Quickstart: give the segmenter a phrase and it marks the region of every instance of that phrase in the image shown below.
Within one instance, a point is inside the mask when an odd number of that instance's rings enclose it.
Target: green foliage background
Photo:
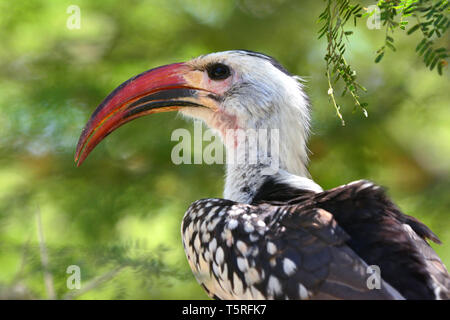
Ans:
[[[0,298],[47,298],[37,236],[36,215],[40,212],[49,261],[48,266],[57,298],[106,299],[207,299],[191,274],[183,252],[179,230],[182,217],[189,204],[199,198],[221,196],[224,170],[220,165],[174,165],[170,160],[171,149],[176,143],[169,140],[172,130],[183,127],[192,129],[192,125],[174,114],[161,114],[136,120],[120,129],[99,145],[82,167],[76,168],[73,162],[74,149],[81,130],[92,111],[112,89],[135,74],[159,65],[186,60],[201,54],[230,49],[250,49],[274,56],[292,72],[305,77],[313,111],[313,129],[310,170],[315,180],[326,189],[361,178],[367,178],[387,187],[389,194],[404,211],[422,220],[440,237],[444,244],[435,248],[446,264],[450,266],[450,179],[450,122],[448,69],[442,77],[428,70],[414,51],[420,35],[396,37],[397,53],[388,52],[380,64],[373,63],[376,52],[385,39],[384,30],[369,30],[362,22],[355,28],[346,52],[346,58],[358,72],[358,80],[369,90],[363,97],[368,103],[368,119],[355,109],[351,97],[343,97],[341,103],[346,126],[342,126],[328,100],[324,55],[327,43],[317,39],[317,19],[323,8],[323,1],[266,0],[207,1],[193,0],[135,1],[29,0],[30,1],[0,1]],[[82,286],[92,284],[92,289],[80,295],[66,287],[68,265],[80,265]],[[81,30],[66,28],[68,6],[73,4],[81,7]],[[442,39],[441,45],[448,47],[448,39]]]

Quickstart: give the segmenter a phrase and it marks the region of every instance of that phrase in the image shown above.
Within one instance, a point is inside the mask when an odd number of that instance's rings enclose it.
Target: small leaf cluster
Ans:
[[[450,25],[448,0],[380,0],[375,2],[379,10],[379,20],[385,28],[385,43],[376,51],[375,63],[379,63],[383,58],[387,49],[396,51],[393,34],[399,29],[410,35],[420,30],[422,38],[416,47],[416,52],[422,57],[426,66],[431,70],[437,67],[438,74],[442,75],[444,67],[448,66],[447,59],[449,55],[448,48],[436,46],[436,39],[444,37]],[[365,108],[368,104],[360,102],[359,90],[366,91],[364,87],[357,82],[356,73],[344,57],[348,43],[348,37],[354,32],[344,29],[347,22],[352,18],[355,26],[358,19],[364,17],[368,17],[376,13],[374,11],[362,13],[364,8],[359,4],[351,4],[349,0],[324,0],[326,5],[318,20],[321,25],[318,38],[326,37],[327,47],[325,56],[326,66],[326,75],[328,82],[328,94],[337,114],[344,126],[345,124],[341,112],[341,108],[336,99],[334,87],[338,81],[342,80],[344,87],[342,97],[349,91],[355,103],[355,107],[359,107],[366,117],[367,113]],[[414,19],[415,24],[408,29],[410,22],[408,18]]]
[[[427,0],[381,0],[377,4],[381,11],[381,20],[386,29],[385,43],[377,52],[375,60],[376,63],[380,62],[384,55],[386,48],[396,51],[392,35],[397,28],[406,31],[408,36],[420,30],[422,34],[422,39],[416,47],[416,52],[422,57],[425,64],[431,71],[437,66],[438,73],[442,75],[444,67],[448,64],[446,60],[449,56],[448,49],[444,47],[435,48],[435,40],[442,37],[446,32],[450,25],[450,21],[448,17],[449,8],[449,4],[448,0],[441,0],[437,1]],[[408,17],[413,18],[416,23],[407,30],[407,25],[409,24]],[[395,20],[400,16],[400,21]]]
[[[361,108],[366,115],[367,113],[365,109],[366,103],[361,103],[359,99],[358,90],[367,90],[357,82],[356,72],[346,61],[344,55],[348,41],[348,37],[354,32],[343,29],[345,25],[352,17],[356,26],[356,19],[362,16],[362,7],[358,4],[351,5],[349,0],[327,0],[326,8],[319,17],[319,23],[323,23],[319,33],[319,39],[325,36],[328,42],[326,54],[324,58],[326,62],[326,74],[329,86],[328,93],[338,116],[341,119],[342,125],[346,125],[340,112],[340,107],[336,100],[334,93],[334,86],[339,80],[343,81],[345,85],[341,95],[343,96],[349,91],[355,102],[355,105]]]

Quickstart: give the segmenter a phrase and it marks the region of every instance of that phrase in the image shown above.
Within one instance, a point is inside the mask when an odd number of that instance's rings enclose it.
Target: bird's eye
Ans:
[[[223,64],[219,63],[215,63],[207,67],[207,70],[209,78],[213,80],[223,80],[229,77],[230,75],[230,71],[229,67]]]

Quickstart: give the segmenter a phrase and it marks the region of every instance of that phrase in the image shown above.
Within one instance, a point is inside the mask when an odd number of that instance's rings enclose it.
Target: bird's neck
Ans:
[[[214,112],[207,109],[195,108],[188,109],[184,114],[204,121],[208,127],[212,128],[218,132],[226,148],[227,155],[226,174],[224,193],[224,198],[249,204],[258,191],[269,176],[279,182],[288,181],[290,185],[307,190],[320,191],[320,187],[311,180],[307,169],[308,159],[308,153],[307,144],[310,119],[308,101],[306,96],[296,80],[289,83],[292,85],[276,98],[265,95],[253,102],[246,101],[244,106],[239,99],[228,101],[226,110],[222,108]],[[246,146],[240,149],[242,140],[239,136],[239,130],[244,132]],[[249,146],[257,146],[256,153]]]
[[[245,137],[243,144],[242,135],[238,137],[232,134],[224,138],[227,154],[226,176],[224,192],[224,198],[239,202],[250,203],[260,188],[267,179],[271,178],[282,183],[288,183],[296,187],[308,190],[321,191],[320,187],[311,180],[307,168],[307,155],[306,138],[307,134],[301,126],[295,120],[282,126],[275,126],[270,129],[263,129],[243,130]]]

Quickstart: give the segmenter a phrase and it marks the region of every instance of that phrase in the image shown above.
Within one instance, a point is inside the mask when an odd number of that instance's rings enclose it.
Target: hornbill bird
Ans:
[[[205,199],[194,202],[185,213],[181,229],[183,244],[191,268],[197,280],[211,297],[219,299],[448,299],[450,295],[450,278],[445,266],[426,240],[440,243],[437,236],[425,225],[413,217],[403,214],[389,199],[382,188],[366,180],[357,181],[325,191],[311,179],[307,170],[308,154],[307,144],[310,122],[309,102],[299,77],[292,75],[272,57],[252,51],[234,50],[203,55],[187,62],[167,65],[144,72],[128,80],[115,89],[95,110],[82,132],[76,151],[75,160],[80,165],[99,142],[116,128],[136,118],[149,114],[176,110],[186,116],[201,120],[221,136],[227,152],[226,178],[223,199]],[[280,143],[270,143],[263,154],[258,149],[255,161],[229,161],[228,154],[234,154],[244,141],[236,138],[235,129],[277,130]],[[369,277],[378,275],[378,286],[370,285]],[[276,157],[279,162],[276,170],[269,166]],[[249,151],[244,147],[240,157],[245,157]]]

